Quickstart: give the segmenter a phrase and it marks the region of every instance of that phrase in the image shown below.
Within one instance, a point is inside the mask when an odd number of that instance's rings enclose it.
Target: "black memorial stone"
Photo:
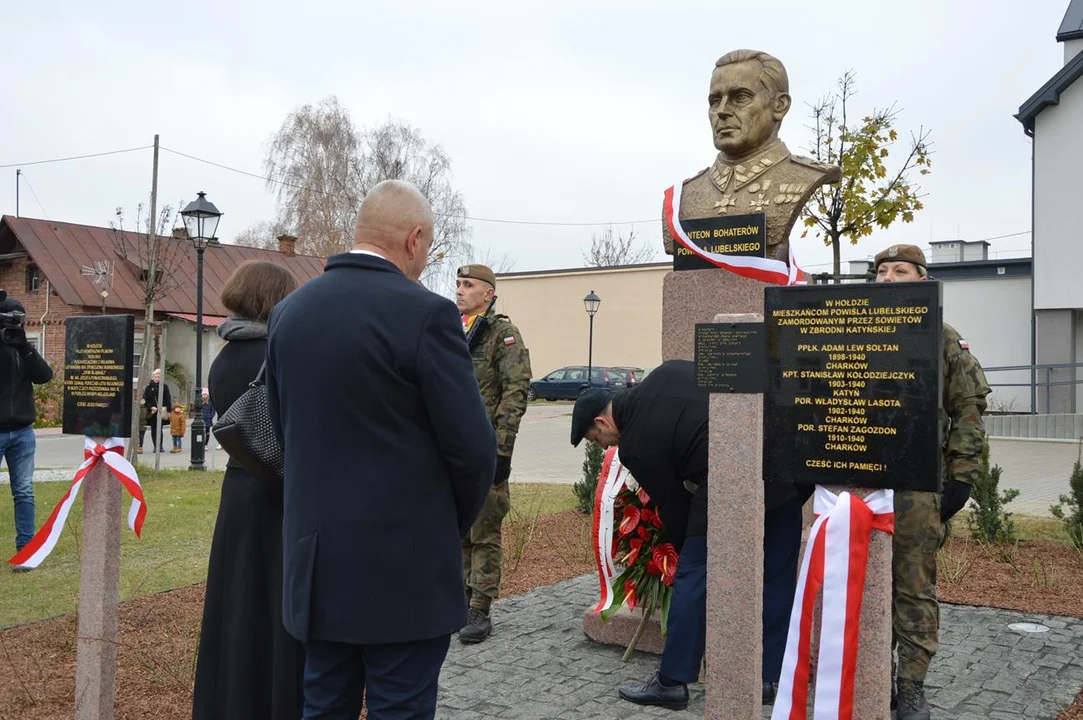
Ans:
[[[708,323],[695,325],[694,363],[698,386],[716,393],[763,393],[765,384],[764,365],[765,334],[763,322],[746,323]]]
[[[68,318],[66,322],[66,354],[63,405],[63,433],[99,437],[129,438],[131,433],[134,315],[102,315]]]
[[[764,400],[764,478],[769,482],[778,482],[931,491],[939,490],[941,474],[941,425],[940,418],[942,345],[941,285],[936,280],[905,283],[872,283],[765,288],[765,305],[767,384]]]
[[[680,225],[691,242],[706,252],[726,255],[764,258],[766,254],[766,216],[762,213],[681,220]],[[711,269],[717,267],[682,245],[679,239],[675,241],[673,270]]]

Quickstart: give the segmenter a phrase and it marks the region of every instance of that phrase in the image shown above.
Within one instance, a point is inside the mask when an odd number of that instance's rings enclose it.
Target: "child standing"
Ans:
[[[184,408],[179,402],[174,404],[170,420],[173,445],[171,453],[178,453],[182,452],[182,441],[186,428],[186,420]]]

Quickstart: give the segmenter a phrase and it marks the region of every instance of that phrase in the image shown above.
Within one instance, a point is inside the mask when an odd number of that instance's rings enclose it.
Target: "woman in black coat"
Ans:
[[[169,418],[173,405],[168,385],[161,385],[162,401],[160,409],[158,398],[161,379],[161,369],[155,369],[152,374],[152,379],[143,392],[142,405],[147,410],[147,417],[146,426],[151,428],[150,433],[153,448],[158,448],[161,443],[164,426],[168,426],[170,420]],[[143,452],[142,431],[138,451]],[[160,425],[156,426],[160,421]]]
[[[227,463],[210,554],[203,620],[195,678],[193,720],[256,718],[271,720],[295,720],[302,716],[304,655],[303,646],[285,631],[282,620],[282,486],[255,480],[231,459]],[[208,381],[211,401],[220,416],[248,389],[264,362],[267,340],[266,320],[275,304],[297,287],[289,271],[273,263],[251,261],[237,268],[223,287],[222,301],[232,314],[217,330],[226,343],[211,366]]]

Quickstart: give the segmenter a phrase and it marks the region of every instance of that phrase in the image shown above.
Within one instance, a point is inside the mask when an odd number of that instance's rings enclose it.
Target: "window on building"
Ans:
[[[35,292],[39,290],[42,282],[42,277],[39,267],[33,264],[27,266],[26,292]]]
[[[40,333],[26,333],[28,343],[34,348],[34,350],[40,353],[41,351],[41,337]]]

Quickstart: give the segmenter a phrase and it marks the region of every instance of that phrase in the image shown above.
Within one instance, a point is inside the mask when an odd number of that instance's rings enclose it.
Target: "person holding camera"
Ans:
[[[35,532],[35,507],[33,481],[36,441],[33,425],[37,416],[32,385],[48,383],[53,377],[53,370],[29,342],[25,332],[25,310],[20,302],[9,297],[0,289],[0,376],[3,380],[0,384],[0,458],[7,462],[13,499],[17,552],[29,543]],[[14,572],[25,571],[31,568],[15,567]]]

